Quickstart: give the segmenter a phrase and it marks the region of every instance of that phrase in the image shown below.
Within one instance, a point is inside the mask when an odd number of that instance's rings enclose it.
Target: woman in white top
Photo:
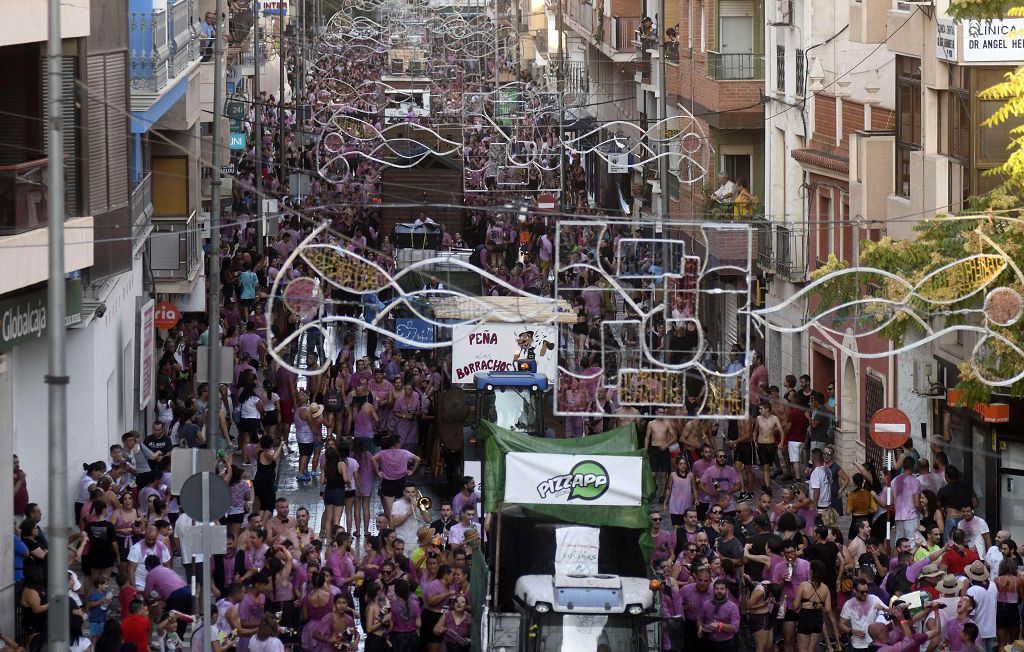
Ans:
[[[97,485],[99,478],[103,476],[106,471],[106,464],[102,461],[97,461],[90,464],[83,464],[83,474],[80,479],[75,501],[73,518],[77,520],[85,503],[89,501],[90,497],[90,493]]]
[[[249,441],[257,439],[262,432],[262,420],[265,410],[264,404],[256,388],[255,380],[249,380],[242,389],[239,396],[240,419],[238,424],[239,440],[239,447],[244,450]]]
[[[264,410],[262,420],[263,427],[266,434],[276,438],[277,430],[280,420],[280,413],[278,407],[280,401],[280,397],[274,390],[274,385],[273,381],[268,379],[264,382],[262,391],[260,395]]]
[[[275,612],[265,612],[260,622],[257,632],[249,641],[248,649],[252,652],[284,652],[285,650],[283,643],[277,636],[279,629],[278,620]]]

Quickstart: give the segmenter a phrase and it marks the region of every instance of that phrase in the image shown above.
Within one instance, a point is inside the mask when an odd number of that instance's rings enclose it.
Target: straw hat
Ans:
[[[984,563],[980,561],[975,561],[964,569],[965,574],[970,580],[982,582],[988,580],[990,576],[988,569],[985,567]]]
[[[423,526],[417,529],[417,545],[422,546],[428,544],[435,534],[435,530],[432,528],[427,526]]]
[[[323,414],[324,410],[324,406],[320,404],[314,402],[309,404],[308,408],[311,418],[319,418]]]
[[[464,531],[464,543],[468,544],[479,539],[479,532],[474,528],[469,528]]]
[[[961,587],[960,583],[954,575],[946,574],[941,581],[937,583],[935,588],[940,594],[948,596],[957,595],[960,591]]]
[[[944,571],[939,568],[937,564],[928,564],[923,567],[920,574],[920,577],[928,578],[941,577],[944,575]]]
[[[1018,639],[1012,643],[1008,644],[1003,647],[1004,652],[1024,652],[1024,639]]]

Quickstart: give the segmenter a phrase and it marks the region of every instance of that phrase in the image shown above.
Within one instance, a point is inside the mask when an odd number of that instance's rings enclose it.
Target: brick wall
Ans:
[[[891,130],[895,129],[895,113],[893,110],[877,107],[872,107],[871,116],[871,129],[876,130]]]

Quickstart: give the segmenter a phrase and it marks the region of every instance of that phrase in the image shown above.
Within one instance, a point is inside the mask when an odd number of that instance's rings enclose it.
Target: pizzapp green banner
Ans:
[[[483,483],[484,489],[484,509],[488,512],[496,511],[505,500],[504,492],[506,475],[505,455],[512,452],[524,452],[541,454],[586,456],[590,455],[640,457],[643,461],[643,471],[641,477],[641,502],[639,506],[605,506],[589,504],[569,505],[551,505],[523,504],[523,509],[538,515],[564,522],[598,527],[609,526],[646,530],[649,526],[649,506],[655,490],[654,482],[645,450],[638,449],[635,427],[631,425],[606,432],[574,439],[551,439],[535,437],[500,428],[492,422],[482,420],[478,434],[483,443],[484,455]]]

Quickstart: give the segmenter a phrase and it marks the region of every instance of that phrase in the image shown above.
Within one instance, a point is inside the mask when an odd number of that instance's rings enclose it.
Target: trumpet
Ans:
[[[420,509],[425,517],[432,505],[432,500],[428,497],[424,496],[421,491],[417,491],[416,505]]]

